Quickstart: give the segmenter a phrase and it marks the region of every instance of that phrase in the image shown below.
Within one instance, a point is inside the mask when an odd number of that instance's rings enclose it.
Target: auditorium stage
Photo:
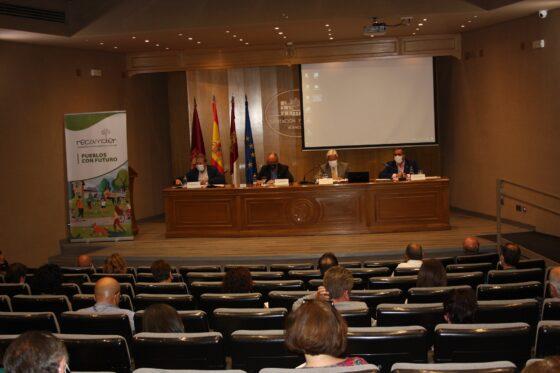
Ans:
[[[190,264],[211,263],[215,264],[253,262],[285,262],[307,260],[314,260],[325,251],[332,251],[342,258],[350,260],[361,260],[367,258],[401,258],[405,245],[410,242],[421,242],[428,256],[458,255],[463,238],[470,235],[479,236],[496,234],[496,222],[492,220],[455,211],[450,216],[451,230],[397,233],[279,237],[225,238],[165,238],[165,225],[162,218],[140,222],[140,232],[134,241],[91,243],[61,243],[61,255],[51,258],[52,262],[67,265],[73,265],[77,254],[87,252],[93,257],[96,264],[100,264],[107,255],[117,252],[124,256],[130,265],[143,265],[151,263],[155,259],[163,258],[174,264]],[[503,233],[525,232],[529,229],[509,224],[503,224]],[[488,249],[493,249],[496,243],[480,237],[481,245]],[[533,252],[527,252],[533,258]]]

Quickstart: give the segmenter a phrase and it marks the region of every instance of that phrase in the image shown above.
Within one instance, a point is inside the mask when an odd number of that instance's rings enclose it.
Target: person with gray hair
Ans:
[[[549,288],[550,296],[554,298],[560,298],[560,266],[557,266],[550,269],[549,276],[548,280],[549,282]]]
[[[327,162],[321,165],[319,170],[317,173],[315,178],[318,179],[325,177],[332,178],[335,180],[346,179],[350,169],[348,163],[344,162],[338,161],[338,152],[334,149],[329,149],[326,155]]]

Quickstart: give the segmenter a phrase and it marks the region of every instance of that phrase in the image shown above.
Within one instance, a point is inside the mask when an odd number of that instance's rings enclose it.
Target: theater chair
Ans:
[[[560,355],[560,321],[556,320],[548,320],[539,322],[537,328],[537,339],[535,353],[535,357],[539,358],[543,358],[549,356]]]
[[[304,290],[304,285],[303,281],[299,280],[257,280],[253,282],[253,291],[261,293],[263,295],[263,299],[266,303],[268,300],[268,293],[272,291],[279,290]]]
[[[406,293],[408,289],[416,286],[417,276],[397,276],[377,277],[373,277],[369,279],[369,289],[392,289],[397,288]]]
[[[484,262],[480,263],[473,263],[455,264],[451,264],[446,266],[446,271],[448,274],[451,273],[478,272],[482,272],[485,277],[489,271],[495,269],[495,265],[489,262],[485,263]]]
[[[72,274],[63,274],[63,282],[66,283],[73,283],[79,285],[80,285],[86,282],[91,282],[89,275],[86,273],[74,273]]]
[[[356,261],[342,261],[344,262],[339,262],[339,265],[342,267],[349,269],[354,269],[361,268],[362,266],[362,262]]]
[[[56,334],[57,338],[61,339],[64,343],[68,352],[69,358],[69,366],[72,371],[109,371],[119,373],[129,373],[131,368],[130,356],[126,341],[122,336],[116,335],[90,335],[94,333],[88,333],[88,335],[74,334]]]
[[[109,277],[113,278],[120,283],[129,283],[133,285],[136,283],[135,276],[135,275],[131,273],[119,274],[111,274],[99,273],[100,272],[90,275],[91,282],[95,282],[104,277]]]
[[[515,269],[521,269],[538,268],[542,269],[544,272],[546,269],[546,264],[544,259],[527,259],[525,260],[520,260],[517,265]]]
[[[485,284],[477,286],[477,300],[500,300],[523,299],[542,297],[543,291],[543,287],[542,283],[535,281],[506,284]]]
[[[96,271],[94,267],[79,267],[65,266],[61,266],[60,268],[62,273],[65,274],[85,274],[89,275],[95,273],[96,273]]]
[[[489,271],[487,277],[487,284],[494,284],[515,283],[533,281],[544,282],[544,271],[539,268],[531,268],[527,269],[493,270]]]
[[[254,271],[249,273],[251,273],[252,280],[280,280],[284,278],[285,277],[284,272],[280,271],[269,272],[263,271]]]
[[[186,283],[190,286],[192,282],[205,282],[222,281],[224,276],[225,276],[225,272],[188,272],[186,275]]]
[[[377,326],[381,327],[390,326],[409,326],[414,325],[424,327],[427,332],[428,344],[432,345],[434,326],[445,322],[443,312],[443,303],[429,303],[427,304],[381,304],[377,306],[376,314]]]
[[[0,283],[0,295],[5,295],[9,297],[12,297],[16,295],[31,295],[31,290],[29,285],[25,283]]]
[[[318,289],[319,286],[323,286],[323,279],[312,279],[308,281],[308,289],[313,291]],[[353,277],[354,282],[353,289],[365,289],[367,285],[367,280],[363,280],[362,278],[357,277]]]
[[[398,267],[393,271],[393,275],[396,276],[412,276],[417,275],[420,269],[419,267],[417,268],[410,268],[404,267],[398,268]]]
[[[290,270],[287,275],[288,279],[305,281],[304,282],[306,283],[311,280],[314,279],[319,279],[323,278],[319,270],[307,269],[304,270]]]
[[[389,276],[391,273],[388,267],[377,267],[375,268],[348,268],[354,278],[361,278],[366,285],[370,277],[374,277]]]
[[[70,299],[72,299],[73,296],[77,294],[81,294],[81,292],[80,288],[77,284],[73,283],[62,283],[61,286],[60,291]]]
[[[427,342],[427,332],[423,327],[417,326],[400,326],[396,327],[384,327],[348,328],[346,354],[349,356],[359,356],[365,359],[369,363],[379,366],[381,372],[389,372],[392,365],[396,362],[410,362],[423,363],[427,362],[427,354],[430,347]]]
[[[167,304],[171,306],[177,310],[192,310],[196,309],[194,298],[192,295],[184,294],[138,294],[134,299],[134,310],[143,310],[153,304],[163,303]]]
[[[140,275],[141,274],[150,274],[152,273],[151,266],[148,266],[145,265],[141,266],[137,266],[136,269],[136,276]],[[175,266],[171,266],[171,273],[174,274],[178,274],[177,268]]]
[[[77,311],[84,308],[88,308],[94,306],[96,302],[93,294],[77,294],[72,297],[72,309]],[[134,310],[132,302],[129,296],[121,294],[119,304],[119,308],[131,310]]]
[[[276,263],[270,265],[270,271],[279,271],[283,272],[286,277],[290,271],[299,270],[312,270],[315,266],[311,263]]]
[[[210,324],[213,325],[213,311],[218,308],[264,308],[263,296],[259,293],[207,293],[200,296],[199,305],[200,309],[204,310],[210,317]]]
[[[352,305],[350,306],[346,305],[343,308],[335,306],[341,315],[346,321],[349,327],[370,327],[372,324],[371,315],[369,308],[365,307],[361,307],[358,305]]]
[[[455,286],[466,285],[470,286],[473,290],[477,288],[477,286],[484,283],[485,278],[483,272],[477,271],[473,272],[451,273],[447,273],[447,286]]]
[[[544,300],[541,319],[544,320],[560,320],[560,299],[554,298],[549,298]]]
[[[466,285],[462,285],[460,286],[431,287],[413,287],[408,290],[407,295],[408,303],[435,303],[442,302],[448,298],[449,294],[452,290],[459,289],[470,289],[470,286]]]
[[[255,271],[259,272],[260,271],[262,272],[267,271],[267,266],[264,264],[226,264],[228,265],[224,265],[224,272],[227,272],[229,269],[243,267],[248,269],[252,272]]]
[[[201,281],[192,282],[189,286],[190,293],[194,296],[196,300],[200,299],[200,296],[205,293],[223,293],[223,283],[220,281],[211,281],[205,282]]]
[[[0,312],[11,312],[12,310],[11,301],[9,296],[5,295],[0,295]]]
[[[392,304],[404,303],[405,299],[404,293],[399,289],[381,289],[379,290],[352,290],[350,293],[350,299],[353,301],[361,301],[367,304],[369,309],[373,316],[375,316],[375,312],[378,305],[384,303],[394,303]]]
[[[139,273],[136,275],[136,279],[137,283],[145,283],[143,282],[151,283],[155,283],[156,281],[152,273]],[[183,282],[183,279],[181,275],[176,273],[171,274],[172,278],[172,282],[175,283]]]
[[[103,268],[104,267],[96,267],[96,275],[100,274],[103,276],[113,277],[114,275],[118,276],[121,274],[112,274],[104,273]],[[134,278],[137,274],[137,272],[135,267],[127,266],[126,269],[126,274],[129,274],[134,276]]]
[[[534,299],[519,299],[517,300],[502,300],[478,301],[478,307],[475,319],[477,323],[506,323],[521,322],[526,323],[535,328],[539,320],[539,302]]]
[[[493,361],[495,362],[479,363],[453,363],[431,364],[398,363],[395,363],[391,369],[391,373],[444,373],[453,372],[458,373],[462,372],[469,373],[475,372],[480,373],[515,373],[518,371],[515,365],[508,361]]]
[[[58,317],[61,313],[72,310],[71,304],[66,296],[62,295],[15,295],[12,299],[12,307],[15,312],[53,312]]]
[[[120,285],[120,291],[122,295],[128,295],[131,299],[134,298],[135,294],[133,285],[130,283],[119,283]],[[80,286],[82,294],[94,294],[95,284],[96,283],[91,282],[89,283],[85,283]]]
[[[190,310],[186,311],[182,310],[178,310],[178,314],[183,323],[186,333],[193,333],[206,332],[210,331],[209,326],[208,320],[206,312],[199,310]],[[143,332],[143,323],[144,310],[135,312],[134,318],[135,328],[136,333]]]
[[[467,255],[457,256],[455,259],[455,263],[457,264],[476,263],[489,262],[496,266],[499,260],[499,255],[496,253],[482,253],[484,254]]]
[[[286,308],[289,312],[292,308],[294,302],[301,298],[315,293],[316,292],[303,290],[304,291],[271,291],[269,294],[269,308]]]
[[[283,308],[261,308],[247,309],[225,308],[218,308],[213,311],[213,323],[214,329],[222,334],[227,348],[229,348],[230,335],[237,330],[256,330],[279,329],[284,329],[284,321],[287,314],[287,310]]]
[[[448,265],[453,264],[455,264],[455,257],[438,257],[434,258],[427,258],[430,259],[434,259],[440,262],[444,268]]]
[[[146,367],[164,369],[226,369],[224,347],[222,335],[216,332],[209,332],[207,333],[142,333],[136,334],[133,338],[132,345],[133,357],[136,368],[142,368]]]
[[[233,369],[241,369],[248,372],[256,372],[266,367],[291,368],[295,367],[306,361],[302,356],[288,351],[284,343],[284,330],[239,330],[232,333],[231,338],[231,356]]]
[[[157,283],[137,282],[135,286],[135,293],[138,294],[188,294],[188,289],[186,284],[182,282],[162,283]]]
[[[55,314],[51,312],[0,312],[0,334],[20,334],[26,331],[36,330],[43,331],[48,331],[52,333],[56,333],[60,332],[59,326]]]
[[[379,372],[377,366],[369,364],[363,365],[350,366],[338,367],[331,367],[327,368],[323,367],[319,368],[305,368],[305,373],[343,373],[350,372],[371,373],[375,373]],[[301,372],[301,369],[297,368],[290,369],[286,368],[265,368],[261,369],[259,373],[296,373]]]
[[[531,347],[530,325],[523,323],[504,323],[502,324],[441,324],[436,326],[434,342],[434,361],[438,363],[457,362],[477,362],[502,361],[512,361],[518,368],[522,368],[527,360],[531,357]]]
[[[72,312],[64,312],[60,317],[60,329],[63,334],[82,334],[105,335],[118,335],[124,337],[127,341],[131,340],[133,334],[128,316],[125,314],[95,314]]]
[[[187,265],[183,266],[179,266],[178,269],[179,274],[182,276],[184,282],[187,283],[187,273],[192,272],[222,272],[221,266],[217,265]]]
[[[392,273],[398,265],[403,261],[401,260],[374,260],[372,261],[367,261],[362,264],[366,268],[387,267]]]

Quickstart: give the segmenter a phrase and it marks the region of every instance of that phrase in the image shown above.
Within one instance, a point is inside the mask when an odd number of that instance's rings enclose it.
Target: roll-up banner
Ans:
[[[131,204],[129,190],[129,180],[126,127],[126,112],[122,111],[65,114],[65,126],[69,227],[69,241],[74,242],[106,241],[133,240],[131,225]]]

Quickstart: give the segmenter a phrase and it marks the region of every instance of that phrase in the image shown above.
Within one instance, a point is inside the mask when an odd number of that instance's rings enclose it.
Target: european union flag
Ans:
[[[256,176],[257,172],[257,166],[256,162],[255,149],[254,145],[250,120],[247,97],[245,95],[245,164],[246,184],[252,184],[254,176]]]

